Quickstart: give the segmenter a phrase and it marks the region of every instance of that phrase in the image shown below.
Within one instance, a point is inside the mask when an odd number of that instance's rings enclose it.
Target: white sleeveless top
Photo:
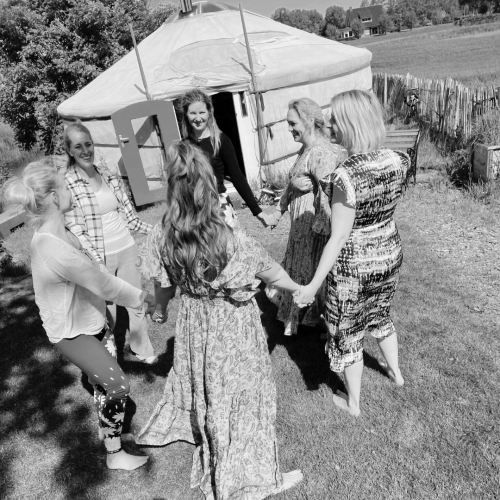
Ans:
[[[101,213],[105,254],[110,255],[118,253],[132,247],[135,243],[128,228],[118,212],[118,202],[114,194],[104,180],[102,180],[100,189],[95,193]]]

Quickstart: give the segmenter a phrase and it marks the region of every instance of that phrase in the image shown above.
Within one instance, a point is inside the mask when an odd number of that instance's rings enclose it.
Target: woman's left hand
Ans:
[[[299,174],[291,179],[290,182],[294,189],[304,193],[311,192],[313,189],[313,183],[309,175],[305,174]]]
[[[314,302],[316,293],[317,293],[317,289],[309,284],[310,285],[303,286],[296,292],[293,295],[294,303],[300,308],[302,308],[310,305]]]

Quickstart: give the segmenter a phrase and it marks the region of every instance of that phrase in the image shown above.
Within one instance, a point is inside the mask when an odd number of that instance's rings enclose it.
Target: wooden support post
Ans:
[[[262,187],[262,171],[261,166],[265,159],[265,151],[262,134],[263,134],[263,126],[262,111],[261,107],[263,103],[261,94],[258,90],[254,71],[250,45],[247,32],[246,27],[242,5],[240,2],[239,7],[242,24],[249,63],[249,66],[251,75],[253,90],[255,96],[255,100],[257,116],[257,128],[259,151],[259,176]]]
[[[384,96],[383,100],[385,108],[387,105],[387,83],[388,85],[387,78],[387,73],[385,73],[384,76]]]
[[[142,80],[147,100],[152,101],[153,100],[149,92],[148,86],[139,52],[134,33],[133,27],[131,23],[129,23],[129,27],[135,51]],[[161,148],[162,156],[165,166],[166,164],[166,151],[161,134],[159,125],[158,120],[156,115],[151,116],[152,122]]]

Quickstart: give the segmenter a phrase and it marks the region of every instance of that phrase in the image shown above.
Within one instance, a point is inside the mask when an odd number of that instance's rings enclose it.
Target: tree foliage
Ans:
[[[0,85],[0,114],[15,130],[17,141],[28,150],[41,140],[47,151],[51,152],[56,145],[52,139],[59,124],[56,109],[58,105],[83,87],[133,48],[128,22],[132,23],[137,40],[141,41],[164,22],[178,7],[172,3],[164,3],[151,12],[147,0],[3,0],[0,11],[0,73],[4,76]]]
[[[271,18],[274,20],[295,28],[301,29],[307,32],[321,35],[325,24],[322,15],[316,10],[295,9],[291,10],[284,8],[279,8],[272,14]]]
[[[392,19],[388,14],[384,13],[379,17],[379,25],[381,34],[385,34],[388,32],[392,31],[394,28],[394,24]]]
[[[363,24],[361,20],[357,18],[356,18],[351,21],[350,26],[354,36],[355,37],[359,39],[362,35],[364,30],[364,28]]]
[[[327,8],[325,15],[325,23],[333,26],[340,29],[346,27],[346,12],[344,8],[335,5]]]

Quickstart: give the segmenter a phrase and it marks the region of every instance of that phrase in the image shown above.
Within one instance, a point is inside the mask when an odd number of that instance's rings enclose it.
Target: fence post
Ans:
[[[387,73],[385,73],[384,76],[384,107],[388,106],[387,105]]]

